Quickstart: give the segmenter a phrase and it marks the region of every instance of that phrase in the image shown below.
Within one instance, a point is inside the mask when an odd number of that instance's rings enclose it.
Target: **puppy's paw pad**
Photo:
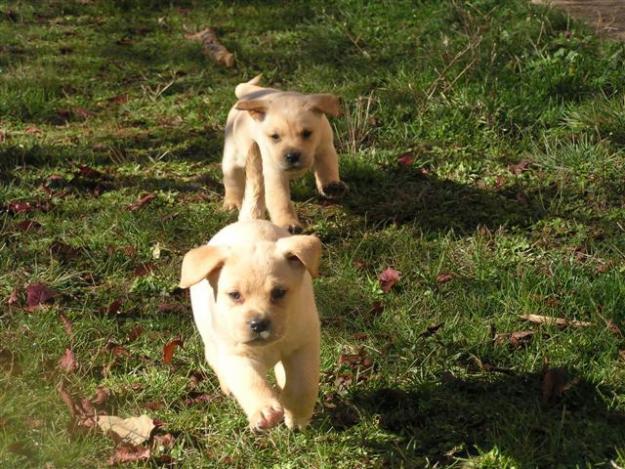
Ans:
[[[283,420],[284,414],[282,407],[278,404],[274,404],[272,405],[268,405],[258,410],[250,419],[250,427],[254,430],[265,430],[273,427],[279,424]]]
[[[291,226],[290,224],[287,228],[289,232],[290,233],[294,235],[301,234],[303,231],[303,227],[299,225],[293,224]]]
[[[325,197],[333,199],[337,199],[343,197],[349,190],[348,186],[342,181],[334,181],[322,187],[322,192]]]

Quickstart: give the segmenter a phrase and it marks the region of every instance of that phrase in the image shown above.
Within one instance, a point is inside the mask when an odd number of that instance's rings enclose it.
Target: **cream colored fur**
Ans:
[[[301,235],[290,236],[288,231],[263,220],[232,223],[217,233],[208,244],[190,251],[184,257],[181,275],[181,287],[190,289],[193,316],[204,345],[206,359],[218,378],[223,391],[234,396],[244,411],[253,429],[264,429],[277,425],[283,418],[288,428],[301,428],[309,422],[317,399],[319,375],[319,322],[311,278],[317,275],[321,246],[317,237]],[[267,333],[256,333],[251,327],[252,321],[261,319],[270,322]],[[280,389],[274,389],[267,381],[267,372],[273,368]]]

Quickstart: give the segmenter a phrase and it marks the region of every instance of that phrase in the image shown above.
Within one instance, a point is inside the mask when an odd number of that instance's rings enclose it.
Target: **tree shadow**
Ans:
[[[444,377],[440,383],[423,384],[411,389],[382,388],[369,392],[356,391],[347,400],[330,412],[329,421],[337,429],[344,429],[358,422],[357,414],[366,419],[374,419],[382,432],[370,432],[364,444],[381,457],[390,468],[404,465],[432,463],[448,464],[459,458],[473,456],[494,450],[519,462],[520,467],[572,467],[577,464],[599,463],[616,458],[616,449],[625,445],[625,414],[610,409],[605,405],[606,396],[615,395],[615,390],[601,388],[592,383],[581,380],[554,402],[541,402],[541,376],[536,374],[491,375],[487,376],[463,379]]]

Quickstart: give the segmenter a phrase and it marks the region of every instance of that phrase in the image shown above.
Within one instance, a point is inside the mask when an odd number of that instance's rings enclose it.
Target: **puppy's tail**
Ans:
[[[238,99],[240,99],[249,94],[262,89],[263,87],[257,86],[260,81],[262,77],[262,74],[259,74],[247,82],[241,83],[235,87],[235,94]]]
[[[239,214],[239,221],[244,221],[258,219],[264,219],[266,210],[265,203],[264,182],[262,164],[262,160],[258,146],[254,143],[248,153],[245,170],[246,174],[245,190],[242,205]]]

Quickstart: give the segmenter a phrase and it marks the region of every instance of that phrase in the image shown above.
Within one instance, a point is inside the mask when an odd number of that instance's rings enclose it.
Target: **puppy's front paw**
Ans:
[[[281,405],[277,402],[271,402],[264,405],[252,414],[249,419],[250,428],[254,430],[265,430],[273,427],[279,424],[283,419],[284,415],[284,411]]]
[[[284,417],[285,423],[288,428],[292,430],[300,430],[306,427],[310,420],[310,416],[294,416],[291,412],[286,411]]]
[[[296,224],[292,224],[287,227],[287,228],[289,232],[290,233],[294,235],[299,234],[301,234],[303,231],[303,227],[300,225]]]
[[[334,181],[329,183],[322,187],[322,195],[328,198],[333,199],[338,199],[343,197],[349,190],[348,186],[342,181]]]
[[[231,200],[225,199],[223,205],[224,209],[228,211],[232,211],[239,210],[241,207],[241,203],[235,200]]]

